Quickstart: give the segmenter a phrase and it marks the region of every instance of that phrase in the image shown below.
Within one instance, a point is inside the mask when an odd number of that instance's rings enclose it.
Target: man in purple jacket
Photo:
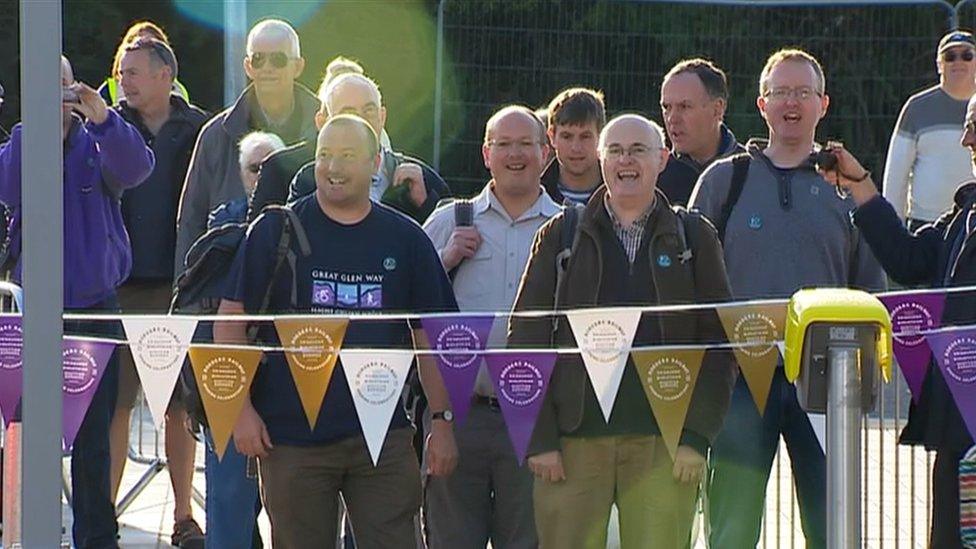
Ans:
[[[83,83],[75,81],[70,63],[62,55],[62,86],[66,89],[62,105],[64,150],[63,210],[64,214],[64,310],[118,311],[116,288],[128,277],[131,267],[131,249],[122,218],[119,199],[123,191],[138,185],[153,171],[154,158],[137,130],[108,107],[96,91]],[[74,545],[79,548],[118,547],[115,511],[110,491],[110,463],[108,430],[117,390],[117,359],[113,354],[79,431],[72,450],[73,532]],[[21,283],[20,239],[21,203],[21,164],[22,128],[17,124],[9,141],[0,147],[0,198],[14,213],[11,249],[18,259],[13,274],[14,282]],[[65,322],[65,332],[72,335],[113,336],[118,334],[117,324],[105,322]]]

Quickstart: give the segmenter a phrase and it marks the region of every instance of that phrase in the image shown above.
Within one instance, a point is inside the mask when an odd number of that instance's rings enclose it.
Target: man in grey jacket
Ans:
[[[804,286],[852,286],[874,291],[884,287],[883,272],[849,217],[855,202],[840,197],[811,164],[816,128],[829,105],[822,68],[814,56],[799,50],[782,50],[771,55],[762,71],[757,105],[769,129],[769,143],[752,140],[747,146],[748,157],[738,156],[715,163],[703,173],[689,201],[714,222],[723,240],[725,261],[734,299],[786,298]],[[735,549],[756,547],[760,532],[767,480],[781,434],[785,439],[794,470],[804,535],[810,548],[826,547],[826,488],[825,455],[806,413],[799,406],[794,386],[786,382],[782,367],[777,367],[764,413],[758,412],[744,380],[740,376],[722,432],[715,441],[710,459],[711,477],[708,488],[709,518],[711,522],[710,546]],[[746,159],[747,172],[737,201],[732,182],[735,165]]]
[[[196,144],[184,185],[177,222],[175,273],[177,278],[185,268],[184,257],[192,243],[205,231],[208,213],[218,205],[246,196],[240,175],[238,143],[244,135],[256,129],[276,134],[288,145],[304,140],[314,141],[318,132],[313,119],[320,103],[315,95],[295,81],[302,72],[305,62],[301,55],[298,35],[287,22],[269,18],[254,26],[248,34],[244,69],[251,83],[232,106],[218,114],[205,125]]]

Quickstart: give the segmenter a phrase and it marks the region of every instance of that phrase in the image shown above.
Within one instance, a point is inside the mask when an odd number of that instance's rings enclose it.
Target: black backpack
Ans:
[[[191,313],[196,314],[215,314],[225,291],[228,277],[235,256],[246,235],[248,225],[244,223],[228,223],[210,229],[195,241],[186,255],[186,269],[177,280],[169,314]],[[310,244],[299,219],[291,208],[281,205],[268,205],[262,211],[261,215],[275,214],[283,216],[282,232],[276,249],[274,265],[268,287],[262,299],[259,314],[267,312],[272,295],[274,284],[287,261],[292,277],[291,306],[296,307],[296,294],[294,281],[297,256],[292,249],[291,240],[295,238],[302,257],[310,255]],[[204,409],[191,365],[188,358],[184,362],[179,379],[179,387],[182,401],[190,418],[200,425],[208,426]],[[198,326],[195,337],[212,338],[212,326]],[[258,325],[253,323],[248,330],[248,341],[255,341]]]

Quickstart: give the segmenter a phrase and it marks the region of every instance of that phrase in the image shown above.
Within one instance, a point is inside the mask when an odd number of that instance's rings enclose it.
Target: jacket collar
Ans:
[[[249,128],[249,122],[252,110],[252,106],[256,106],[256,98],[253,84],[249,84],[243,91],[232,106],[222,124],[225,131],[230,135],[234,136],[241,135],[247,132]],[[321,106],[318,98],[306,87],[297,82],[292,85],[295,98],[295,108],[301,116],[308,118],[308,121],[302,120],[303,128],[311,119],[311,115]]]
[[[654,207],[645,227],[644,238],[652,242],[654,238],[665,235],[677,235],[679,229],[678,225],[679,221],[678,216],[674,213],[670,202],[662,191],[655,189],[656,199]],[[588,232],[596,238],[598,224],[603,223],[612,228],[612,221],[607,211],[605,201],[608,190],[605,185],[597,189],[585,207],[583,214],[580,219],[580,229]]]
[[[693,159],[690,155],[683,153],[679,153],[672,148],[671,155],[673,159],[689,165],[700,171],[715,161],[716,159],[731,155],[737,151],[739,146],[735,136],[723,121],[719,127],[720,137],[720,141],[717,154],[706,162],[702,164]]]
[[[494,180],[487,182],[479,194],[472,199],[473,211],[475,215],[482,214],[488,210],[493,209],[506,216],[509,216],[495,195],[493,191]],[[540,193],[537,199],[527,211],[521,215],[519,219],[527,219],[538,216],[542,216],[546,218],[551,218],[561,211],[562,208],[552,200],[543,187],[540,185],[539,189]]]

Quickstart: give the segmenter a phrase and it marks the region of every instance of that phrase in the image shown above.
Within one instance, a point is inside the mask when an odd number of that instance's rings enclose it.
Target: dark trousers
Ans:
[[[825,456],[806,414],[799,406],[794,386],[786,380],[782,367],[774,375],[765,413],[760,416],[744,378],[740,376],[733,393],[731,406],[723,429],[713,445],[710,461],[710,479],[708,485],[708,513],[710,528],[710,546],[731,549],[755,549],[760,536],[767,484],[782,433],[792,464],[803,530],[809,549],[826,547],[826,469]]]
[[[933,482],[931,529],[929,547],[935,549],[962,549],[960,530],[960,495],[958,473],[959,463],[965,452],[941,449],[936,452],[936,456],[933,468]]]
[[[80,549],[118,548],[117,534],[118,526],[110,486],[110,468],[109,427],[114,410],[118,386],[118,351],[116,350],[109,362],[79,430],[72,451],[71,469],[72,479],[73,537],[74,545]],[[119,337],[120,330],[117,322],[71,321],[65,323],[65,334],[110,337]],[[98,311],[119,311],[118,301],[114,295],[86,309],[87,312]]]

